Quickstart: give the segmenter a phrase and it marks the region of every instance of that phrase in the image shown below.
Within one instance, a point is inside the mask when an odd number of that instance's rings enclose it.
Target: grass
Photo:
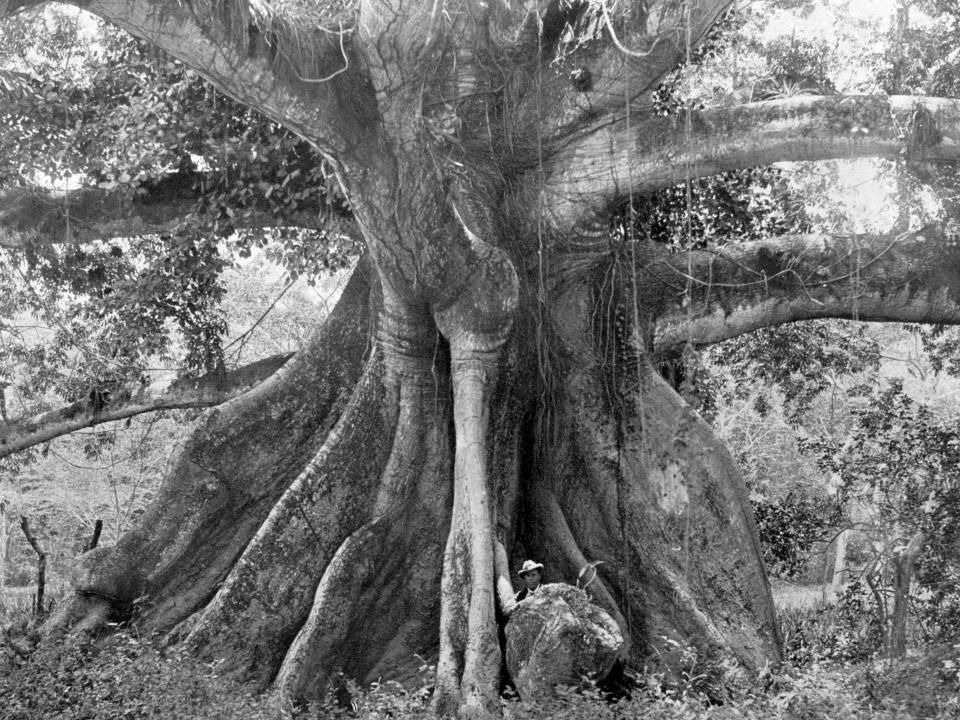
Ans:
[[[5,626],[19,619],[31,616],[35,605],[36,585],[29,586],[6,586],[0,597],[0,628]],[[65,595],[66,590],[62,585],[53,587],[48,586],[45,590],[45,606],[50,607]]]

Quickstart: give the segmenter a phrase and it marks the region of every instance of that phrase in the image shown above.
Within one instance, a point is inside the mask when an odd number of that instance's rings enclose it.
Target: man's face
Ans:
[[[523,578],[525,585],[528,590],[532,590],[536,588],[540,585],[541,578],[541,574],[539,570],[533,570],[524,574]]]

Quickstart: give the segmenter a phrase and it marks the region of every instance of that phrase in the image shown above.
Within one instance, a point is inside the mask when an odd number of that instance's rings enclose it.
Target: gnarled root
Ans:
[[[140,620],[146,628],[167,630],[207,602],[289,484],[307,465],[339,418],[350,397],[341,390],[356,385],[368,347],[370,285],[367,279],[367,263],[359,264],[334,311],[300,353],[259,387],[209,413],[168,473],[155,499],[139,522],[116,546],[99,548],[84,555],[73,584],[80,593],[109,599],[117,613],[129,612],[134,600],[149,596]]]
[[[212,601],[191,621],[186,643],[206,658],[222,660],[224,671],[255,679],[262,685],[269,683],[289,644],[309,613],[310,602],[326,566],[345,539],[368,520],[378,480],[386,464],[390,447],[382,443],[383,437],[391,437],[396,426],[397,398],[385,397],[380,357],[373,355],[345,413],[319,453],[280,498]]]
[[[448,525],[450,495],[437,489],[446,487],[450,473],[449,436],[449,404],[437,402],[434,386],[410,377],[402,381],[399,406],[400,410],[391,454],[382,475],[376,497],[372,502],[371,520],[353,533],[341,545],[320,579],[309,615],[286,654],[275,684],[287,699],[317,698],[330,674],[340,669],[364,681],[386,676],[402,680],[414,676],[420,664],[419,657],[436,655],[435,619],[440,606],[437,594],[441,564],[441,540]]]

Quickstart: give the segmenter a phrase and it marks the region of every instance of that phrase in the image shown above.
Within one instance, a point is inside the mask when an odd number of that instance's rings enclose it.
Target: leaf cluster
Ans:
[[[25,412],[41,411],[43,395],[52,392],[67,400],[81,399],[94,390],[139,380],[147,367],[174,362],[187,374],[215,370],[224,364],[222,341],[226,328],[224,271],[259,247],[294,276],[310,277],[346,266],[358,251],[355,241],[341,233],[321,231],[324,217],[349,219],[350,212],[327,166],[316,151],[284,129],[217,92],[196,73],[140,42],[81,13],[45,9],[3,20],[0,65],[4,78],[0,122],[0,189],[66,187],[65,198],[86,188],[112,192],[116,202],[149,211],[151,206],[187,200],[193,207],[177,226],[161,234],[81,243],[55,243],[36,232],[24,251],[0,251],[4,291],[0,304],[0,363]],[[244,229],[254,215],[277,218],[275,227],[257,231]]]
[[[835,519],[838,509],[835,503],[827,498],[806,493],[794,488],[780,497],[772,498],[762,494],[756,494],[751,497],[765,568],[780,579],[794,577],[804,570],[814,544],[824,539]]]
[[[798,425],[817,397],[834,386],[838,378],[879,369],[881,349],[878,340],[867,332],[861,323],[814,320],[762,329],[710,348],[711,361],[730,369],[734,374],[733,396],[744,397],[754,383],[778,387],[788,404],[787,418]],[[765,416],[768,404],[761,400],[756,410]]]

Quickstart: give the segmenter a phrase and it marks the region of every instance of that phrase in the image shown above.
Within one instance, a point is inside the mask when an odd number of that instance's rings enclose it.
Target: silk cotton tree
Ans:
[[[732,4],[726,0],[675,2],[328,2],[88,0],[76,4],[154,45],[201,73],[226,94],[284,126],[319,151],[333,170],[351,211],[344,226],[367,250],[336,308],[305,347],[266,379],[213,409],[180,454],[142,521],[115,546],[86,554],[60,623],[87,628],[111,616],[130,615],[236,676],[295,699],[316,697],[339,670],[359,679],[410,678],[425,657],[437,661],[436,708],[445,715],[497,713],[500,662],[495,587],[510,558],[535,557],[547,566],[547,580],[572,580],[587,560],[604,560],[592,590],[625,631],[627,662],[672,664],[678,647],[693,645],[719,669],[755,671],[780,657],[775,615],[741,475],[712,430],[655,371],[650,359],[779,323],[815,317],[960,322],[960,245],[937,227],[895,236],[789,236],[683,253],[611,231],[611,217],[634,197],[695,178],[779,161],[871,156],[955,160],[960,146],[960,105],[937,98],[805,96],[657,116],[652,95],[668,73],[691,54]],[[48,436],[76,421],[79,410],[8,428],[5,447],[49,424]],[[96,233],[98,208],[117,208],[90,202],[87,232]],[[115,402],[111,418],[145,409]],[[3,14],[32,4],[5,0]]]

